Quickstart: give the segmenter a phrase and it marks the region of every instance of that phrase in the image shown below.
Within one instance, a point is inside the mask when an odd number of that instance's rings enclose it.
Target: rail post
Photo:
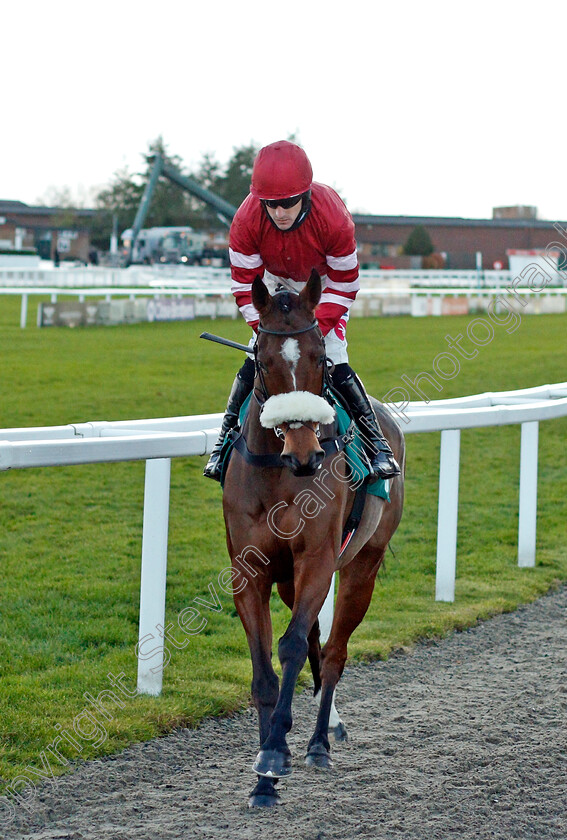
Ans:
[[[20,325],[20,328],[26,328],[27,320],[28,298],[28,293],[23,293],[21,297]]]
[[[138,664],[137,688],[139,693],[156,696],[161,693],[163,677],[165,640],[159,629],[164,630],[165,615],[166,580],[171,458],[159,458],[146,460],[142,550],[139,637],[137,650]]]
[[[518,567],[535,567],[536,541],[537,507],[538,451],[538,440],[539,424],[537,420],[521,423],[520,485],[519,494],[518,560]]]
[[[458,506],[460,443],[460,430],[442,430],[441,438],[438,520],[436,579],[436,600],[454,602],[455,593],[456,561]]]

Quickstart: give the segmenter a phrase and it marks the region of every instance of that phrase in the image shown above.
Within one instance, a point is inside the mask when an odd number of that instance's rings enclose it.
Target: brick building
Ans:
[[[42,259],[54,259],[56,249],[61,259],[72,259],[87,262],[89,256],[90,240],[89,227],[95,210],[83,209],[53,208],[40,206],[31,206],[19,201],[0,200],[0,250],[8,251],[35,250]]]
[[[401,268],[420,267],[409,257],[400,256],[403,246],[412,230],[420,224],[428,231],[436,252],[445,254],[445,267],[449,269],[472,269],[476,267],[476,252],[482,252],[482,268],[489,269],[496,267],[508,268],[508,250],[543,250],[559,238],[553,222],[537,219],[537,208],[495,208],[493,219],[472,219],[441,217],[381,216],[354,214],[360,265],[364,267],[392,267]]]

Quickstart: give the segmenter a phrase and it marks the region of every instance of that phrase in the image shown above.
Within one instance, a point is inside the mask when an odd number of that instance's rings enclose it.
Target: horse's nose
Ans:
[[[292,472],[296,476],[310,476],[314,475],[325,456],[325,452],[321,449],[310,453],[308,461],[302,464],[297,456],[293,453],[282,454],[281,458],[284,463]]]

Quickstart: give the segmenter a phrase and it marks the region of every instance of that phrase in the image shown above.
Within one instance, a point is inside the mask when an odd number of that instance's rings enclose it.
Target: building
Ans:
[[[482,269],[509,268],[508,251],[542,251],[559,238],[553,222],[537,219],[536,207],[523,208],[494,208],[494,219],[473,219],[442,217],[353,215],[355,224],[360,263],[363,268],[421,268],[421,259],[402,256],[403,247],[409,235],[416,226],[421,225],[428,231],[436,253],[443,255],[446,269],[476,269],[476,253],[482,253]],[[567,226],[567,222],[561,222],[561,226]]]
[[[86,263],[89,259],[90,241],[89,227],[96,211],[87,209],[54,208],[39,206],[29,206],[21,201],[0,200],[0,251],[35,251],[43,259],[54,259],[56,252],[62,260],[67,259],[80,260]]]

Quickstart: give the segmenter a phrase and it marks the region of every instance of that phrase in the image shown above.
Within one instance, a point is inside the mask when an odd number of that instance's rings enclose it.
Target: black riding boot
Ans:
[[[392,478],[400,474],[401,470],[395,459],[390,446],[383,434],[374,411],[361,381],[356,374],[348,364],[340,364],[335,367],[332,377],[333,384],[339,393],[345,400],[362,434],[364,449],[370,463],[374,480],[381,479]]]
[[[226,434],[238,424],[239,412],[242,405],[252,389],[254,380],[254,363],[248,358],[236,376],[229,396],[226,411],[222,423],[219,436],[210,456],[203,473],[204,476],[219,481],[221,480],[222,464],[220,458],[222,448]]]

